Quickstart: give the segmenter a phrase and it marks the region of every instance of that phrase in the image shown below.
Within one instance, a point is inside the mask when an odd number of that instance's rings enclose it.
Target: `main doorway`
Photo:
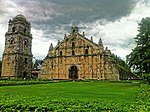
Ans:
[[[69,69],[69,79],[78,79],[78,70],[76,66],[71,66]]]

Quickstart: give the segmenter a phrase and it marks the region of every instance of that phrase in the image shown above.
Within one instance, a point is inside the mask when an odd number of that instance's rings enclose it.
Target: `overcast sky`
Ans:
[[[47,54],[51,42],[55,46],[58,40],[62,40],[64,38],[64,34],[69,34],[71,26],[79,26],[79,32],[81,33],[84,31],[87,38],[89,38],[92,36],[95,43],[98,43],[99,38],[102,38],[105,47],[107,46],[111,51],[123,59],[128,55],[135,46],[134,38],[137,34],[138,23],[143,19],[141,18],[150,17],[150,0],[0,0],[0,55],[0,59],[2,58],[2,54],[4,49],[5,36],[4,36],[7,30],[8,26],[8,20],[13,18],[18,14],[22,14],[31,22],[33,39],[32,46],[32,50],[33,56],[39,59],[43,59]]]

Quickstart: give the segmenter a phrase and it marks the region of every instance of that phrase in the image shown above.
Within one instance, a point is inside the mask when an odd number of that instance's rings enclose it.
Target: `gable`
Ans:
[[[103,47],[103,45],[100,45],[95,43],[91,40],[90,40],[84,36],[84,34],[82,35],[78,33],[78,31],[77,27],[73,28],[72,27],[72,31],[67,37],[66,34],[64,38],[60,43],[58,40],[58,44],[54,48],[49,51],[48,56],[70,56],[77,55],[75,56],[84,55],[95,55],[102,54],[104,50]]]
[[[54,48],[56,49],[60,48],[58,49],[64,49],[73,47],[73,45],[76,47],[81,47],[79,48],[84,47],[86,47],[87,46],[95,48],[99,48],[99,46],[97,44],[85,37],[82,36],[84,35],[79,34],[77,35],[74,37],[73,37],[70,35],[67,36],[64,40],[57,44],[58,45]]]

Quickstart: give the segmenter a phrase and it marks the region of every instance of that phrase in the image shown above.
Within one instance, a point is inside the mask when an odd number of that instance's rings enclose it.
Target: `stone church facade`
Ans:
[[[99,44],[94,43],[92,38],[91,36],[91,40],[85,37],[84,33],[80,34],[77,27],[72,27],[69,35],[65,35],[63,40],[62,41],[58,41],[58,43],[54,48],[52,43],[51,45],[50,45],[48,53],[43,62],[38,78],[41,79],[88,79],[111,80],[117,80],[119,79],[119,75],[118,71],[115,66],[115,64],[112,58],[110,50],[108,50],[107,46],[104,50],[103,44],[101,38],[98,43]],[[31,52],[32,42],[31,25],[29,21],[22,15],[17,15],[17,16],[12,19],[12,21],[10,18],[8,25],[8,30],[5,35],[5,48],[3,53],[2,62],[2,70],[1,77],[3,78],[20,79],[24,79],[31,78],[32,64],[32,50]]]
[[[39,78],[42,79],[90,79],[109,80],[117,80],[119,79],[119,75],[118,71],[115,66],[115,64],[112,58],[110,50],[108,50],[107,46],[104,50],[103,44],[101,38],[98,43],[99,44],[94,43],[92,38],[91,36],[91,40],[85,37],[84,32],[81,35],[78,31],[78,27],[72,27],[69,35],[65,35],[63,40],[62,41],[58,41],[58,43],[54,48],[52,43],[51,45],[50,45],[48,53],[43,62],[40,73]]]
[[[5,35],[5,46],[3,54],[2,63],[2,72],[1,77],[4,78],[10,78],[14,79],[23,78],[29,78],[31,77],[32,59],[32,54],[31,50],[32,42],[31,25],[23,15],[17,15],[17,16],[12,19],[12,21],[10,18],[8,25],[8,30]]]

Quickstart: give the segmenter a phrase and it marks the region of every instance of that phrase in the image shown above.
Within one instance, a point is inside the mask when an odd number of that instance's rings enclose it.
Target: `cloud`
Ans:
[[[64,14],[68,20],[73,21],[75,20],[77,22],[83,21],[86,22],[90,22],[100,19],[114,20],[123,16],[130,14],[130,13],[136,2],[136,0],[93,0],[74,0],[61,0],[63,1],[57,0],[52,0],[54,4],[55,3],[60,5],[63,7],[59,10],[64,13]]]
[[[112,51],[123,58],[129,53],[134,46],[134,38],[137,33],[137,23],[140,22],[141,18],[149,16],[150,7],[149,2],[150,4],[150,0],[92,0],[43,0],[45,1],[40,0],[1,0],[0,3],[1,7],[0,8],[0,12],[2,12],[0,18],[0,31],[1,29],[0,35],[2,38],[0,42],[0,51],[3,51],[5,38],[4,36],[7,29],[8,20],[14,17],[20,13],[24,15],[31,23],[32,28],[33,40],[32,51],[34,56],[40,58],[44,58],[47,54],[49,46],[51,42],[56,45],[58,40],[62,40],[65,34],[69,32],[72,25],[76,25],[80,27],[80,31],[84,31],[87,37],[93,36],[94,41],[97,43],[100,37],[103,39],[104,45],[109,47]]]
[[[1,5],[0,9],[0,13],[3,13],[4,12],[3,7],[4,5],[3,0],[0,1],[0,7]]]
[[[31,22],[41,22],[39,23],[44,22],[48,20],[52,20],[55,16],[58,16],[62,14],[56,11],[58,10],[56,10],[58,6],[53,3],[49,2],[42,2],[44,1],[39,2],[31,0],[32,1],[26,1],[22,0],[18,2],[18,3],[24,12],[25,15],[29,18],[30,18]],[[27,8],[28,7],[30,8]]]
[[[5,34],[7,30],[8,20],[11,19],[16,16],[16,15],[21,13],[22,14],[26,16],[27,20],[29,20],[30,21],[32,26],[33,42],[33,54],[37,57],[41,57],[39,58],[46,56],[47,51],[49,46],[48,43],[51,40],[46,40],[47,36],[49,36],[48,34],[44,34],[45,31],[47,30],[48,26],[46,21],[53,19],[56,16],[62,15],[56,11],[55,8],[57,9],[57,7],[54,3],[48,2],[49,3],[43,2],[43,3],[32,0],[26,0],[28,1],[21,0],[17,0],[11,1],[13,0],[8,0],[6,1],[0,1],[0,6],[1,4],[0,11],[1,13],[2,11],[0,18],[0,35],[2,38],[0,42],[0,54],[2,55],[3,49],[4,51]],[[50,30],[48,30],[49,34],[51,34]],[[39,48],[40,50],[41,52],[39,52]],[[45,52],[44,54],[43,52],[44,50]],[[56,43],[52,41],[51,41],[51,42]],[[52,28],[48,28],[50,29]],[[0,56],[1,58],[2,56]]]
[[[135,46],[134,37],[136,37],[137,33],[138,33],[137,28],[138,28],[138,24],[141,20],[142,18],[147,17],[150,15],[150,2],[142,0],[138,2],[135,7],[132,11],[130,15],[122,17],[123,18],[118,19],[115,21],[109,21],[105,19],[103,20],[98,20],[94,22],[90,23],[83,23],[79,25],[87,30],[84,31],[88,34],[86,35],[91,35],[93,34],[95,42],[97,43],[100,37],[102,38],[104,45],[109,47],[112,52],[113,52],[122,58],[125,59],[125,56],[128,55]]]

